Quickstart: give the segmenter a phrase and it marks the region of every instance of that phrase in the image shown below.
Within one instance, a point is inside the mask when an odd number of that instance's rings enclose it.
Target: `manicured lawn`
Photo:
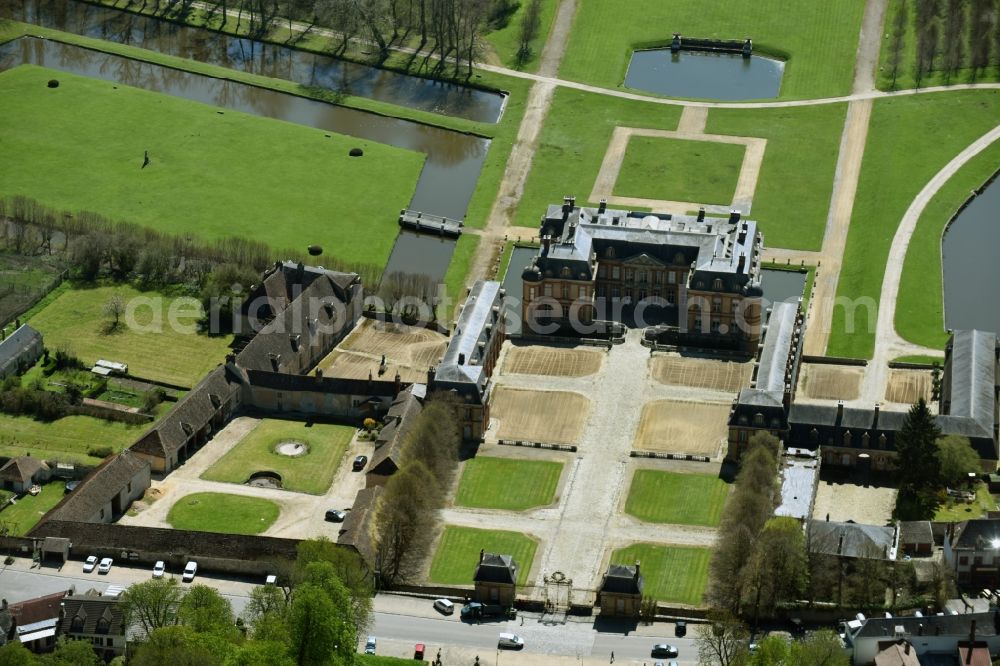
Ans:
[[[537,228],[540,216],[544,214],[547,204],[561,203],[564,195],[576,195],[578,205],[593,203],[587,201],[596,179],[615,127],[622,126],[674,130],[680,115],[680,108],[606,97],[560,87],[554,94],[553,104],[541,133],[539,144],[516,216],[515,223],[522,226]]]
[[[749,217],[757,221],[763,231],[766,246],[810,250],[820,250],[828,214],[840,141],[846,113],[846,105],[834,104],[809,107],[765,109],[713,109],[709,112],[706,127],[708,133],[764,138],[768,141]]]
[[[480,456],[466,461],[455,500],[456,505],[470,507],[501,509],[520,511],[552,503],[563,467],[561,462],[521,460]]]
[[[96,465],[102,460],[88,455],[88,449],[107,446],[117,452],[133,443],[148,426],[131,426],[120,423],[107,421],[87,416],[70,416],[51,422],[38,421],[29,417],[0,414],[0,456],[9,457],[28,454],[49,461],[71,462],[87,465]]]
[[[87,364],[103,359],[127,363],[131,374],[141,377],[184,386],[193,386],[209,371],[223,361],[228,350],[231,336],[210,336],[194,332],[196,323],[201,318],[201,306],[192,298],[186,302],[154,292],[141,292],[127,285],[117,285],[91,288],[78,288],[65,291],[30,319],[30,324],[42,333],[47,347],[53,352],[65,347]],[[107,332],[108,319],[103,312],[104,306],[114,294],[121,294],[128,306],[119,328],[111,333]],[[171,325],[171,307],[176,314],[173,318],[179,326]],[[135,329],[126,324],[130,319],[136,324]]]
[[[744,145],[636,136],[629,139],[619,175],[613,189],[615,195],[639,198],[728,205],[732,202],[745,151]]]
[[[280,474],[284,489],[314,494],[323,494],[328,490],[355,430],[347,426],[323,424],[308,424],[301,422],[266,419],[259,423],[254,430],[202,475],[203,479],[241,484],[246,482],[250,474],[257,471],[272,471]],[[307,454],[297,457],[291,457],[275,453],[275,446],[286,441],[301,442],[310,447]]]
[[[722,509],[730,487],[716,476],[700,474],[684,474],[639,468],[634,474],[625,507],[625,512],[647,522],[714,526],[719,524]]]
[[[364,666],[396,666],[413,663],[413,659],[406,659],[386,656],[359,654],[355,657],[356,662]]]
[[[501,282],[505,279],[514,247],[514,241],[507,241],[504,246],[500,261],[500,271],[497,277]]]
[[[432,583],[463,585],[471,584],[475,569],[478,563],[480,550],[493,553],[511,555],[518,565],[518,584],[526,584],[538,542],[518,532],[486,530],[454,526],[446,526],[439,543],[430,570],[429,578]]]
[[[905,363],[927,364],[932,365],[936,362],[943,367],[944,357],[942,356],[937,356],[914,355],[910,356],[902,356],[891,360],[898,362]]]
[[[31,66],[21,66],[0,75],[0,96],[17,101],[0,116],[0,133],[5,139],[0,165],[0,195],[26,195],[58,209],[92,211],[180,235],[193,234],[209,240],[233,236],[249,236],[279,249],[300,248],[309,243],[319,244],[343,261],[383,266],[399,229],[395,219],[410,200],[425,157],[418,153],[228,110],[111,83]],[[347,152],[354,147],[364,148],[364,158],[350,158]],[[58,78],[61,85],[54,90],[45,86],[48,79]],[[146,150],[152,163],[141,169]],[[363,233],[358,231],[358,219],[366,220]]]
[[[183,497],[172,506],[166,520],[176,529],[234,534],[258,534],[265,531],[277,518],[280,512],[279,506],[271,501],[259,498],[219,493],[194,493]]]
[[[994,91],[958,91],[954,92],[877,100],[874,107],[837,293],[838,300],[854,305],[849,309],[842,306],[835,307],[827,355],[870,359],[873,352],[877,313],[864,306],[878,303],[890,245],[901,218],[916,195],[937,172],[966,147],[994,126],[1000,116],[1000,96]],[[936,326],[941,320],[939,311],[915,311],[914,316],[928,319]],[[924,282],[922,288],[926,295],[933,283]]]
[[[517,10],[510,18],[509,22],[504,28],[491,31],[484,36],[500,63],[507,67],[532,72],[538,71],[539,59],[549,33],[556,10],[559,4],[558,0],[541,0],[539,18],[539,25],[536,37],[530,43],[531,55],[525,62],[519,65],[516,56],[519,49],[522,19],[531,0],[520,0]]]
[[[981,186],[1000,166],[1000,143],[994,143],[956,173],[931,201],[922,214],[908,248],[901,280],[895,317],[896,330],[906,340],[929,347],[943,349],[948,337],[944,315],[943,292],[943,278],[941,262],[942,238],[945,226],[972,191]]]
[[[893,87],[891,58],[895,21],[902,0],[889,0],[882,40],[877,87],[884,90],[916,88],[915,67],[917,45],[915,29],[916,5],[913,1],[907,1],[908,18],[899,72]],[[996,46],[991,51],[991,65],[973,75],[970,64],[972,49],[968,42],[968,30],[963,28],[961,39],[965,65],[952,75],[949,82],[942,70],[944,66],[943,57],[940,48],[934,62],[935,71],[926,73],[920,83],[921,87],[966,83],[979,83],[999,80],[1000,72],[996,65]],[[966,14],[965,27],[969,26],[971,19],[970,3],[962,3]],[[944,31],[944,18],[941,22],[941,30]]]
[[[641,563],[641,570],[645,582],[644,593],[660,601],[676,602],[694,605],[700,605],[707,581],[708,567],[711,551],[707,548],[663,546],[645,543],[638,543],[612,553],[612,563],[632,565],[637,561]]]
[[[0,510],[0,522],[10,529],[12,537],[26,534],[41,518],[45,514],[63,498],[65,485],[64,481],[52,481],[42,485],[41,491],[36,497],[26,493],[12,505]]]
[[[860,0],[842,0],[835,2],[817,2],[813,0],[761,0],[753,3],[722,0],[621,0],[615,1],[579,2],[567,50],[560,71],[560,77],[611,87],[621,86],[634,48],[669,45],[674,32],[693,37],[733,39],[753,38],[755,54],[787,56],[781,97],[806,98],[847,94],[850,89],[864,3]]]
[[[986,516],[987,512],[997,510],[997,500],[989,491],[986,484],[979,482],[976,489],[976,500],[968,503],[951,499],[951,502],[940,506],[933,520],[941,522],[957,522]]]

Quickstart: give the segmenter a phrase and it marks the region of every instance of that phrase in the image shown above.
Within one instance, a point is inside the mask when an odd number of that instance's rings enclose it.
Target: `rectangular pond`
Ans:
[[[942,253],[944,289],[944,305],[946,328],[956,330],[980,329],[985,331],[1000,332],[1000,291],[996,290],[1000,282],[1000,264],[997,260],[996,250],[1000,245],[1000,178],[994,180],[972,199],[950,223],[942,239]]]
[[[726,100],[740,100],[774,98],[779,94],[785,62],[760,56],[745,58],[740,54],[687,51],[672,52],[668,47],[661,49],[639,50],[634,52],[625,77],[624,87],[674,97]]]
[[[765,306],[774,303],[795,301],[803,296],[806,281],[807,273],[794,270],[770,269],[761,269],[761,282],[763,290],[763,297],[766,301]]]

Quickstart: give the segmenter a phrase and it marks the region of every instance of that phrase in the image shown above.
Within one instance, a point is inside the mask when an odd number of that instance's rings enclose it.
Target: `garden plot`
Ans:
[[[577,444],[591,408],[590,400],[579,394],[561,391],[539,391],[498,387],[494,393],[491,403],[491,417],[499,423],[497,437],[501,439],[534,441],[552,443]]]
[[[739,362],[716,359],[686,358],[678,355],[658,356],[650,360],[650,371],[654,379],[663,384],[716,390],[731,393],[735,393],[748,385],[753,365],[748,362]]]
[[[803,363],[800,367],[799,390],[804,397],[816,399],[837,400],[849,401],[858,398],[864,371],[862,367],[809,364]]]
[[[566,349],[532,345],[511,347],[507,353],[502,369],[502,374],[520,374],[565,377],[581,377],[595,374],[600,370],[604,355],[601,351],[585,348]]]
[[[727,420],[731,405],[724,404],[694,403],[670,400],[659,400],[644,404],[634,448],[640,450],[699,455],[713,457],[717,455],[726,438],[728,430]]]

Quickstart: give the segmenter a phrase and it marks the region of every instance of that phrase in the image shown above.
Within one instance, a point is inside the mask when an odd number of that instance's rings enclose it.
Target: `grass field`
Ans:
[[[1000,143],[994,143],[959,170],[928,204],[920,218],[907,250],[900,285],[895,316],[896,331],[908,341],[942,350],[948,338],[944,313],[943,295],[942,250],[942,235],[948,222],[973,190],[981,186],[1000,166]]]
[[[277,518],[280,512],[279,506],[271,501],[259,498],[219,493],[192,493],[181,498],[171,507],[166,520],[176,529],[250,535],[264,532]]]
[[[905,356],[897,357],[891,360],[897,362],[910,363],[914,363],[932,365],[936,362],[943,367],[944,357],[942,356],[918,355],[911,355],[909,356]]]
[[[506,67],[531,72],[537,71],[539,64],[539,58],[548,36],[559,0],[540,0],[539,26],[536,37],[530,43],[531,55],[522,63],[518,63],[517,58],[522,20],[531,0],[519,0],[517,11],[512,14],[506,26],[489,32],[484,36],[499,62]]]
[[[578,6],[569,44],[560,70],[560,77],[616,88],[622,84],[633,49],[669,45],[674,32],[693,37],[732,39],[753,38],[755,54],[787,56],[781,94],[782,98],[806,98],[849,93],[864,4],[863,0],[843,0],[832,3],[821,3],[814,0],[763,0],[752,3],[735,3],[722,0],[626,0],[583,3]]]
[[[594,185],[614,130],[618,126],[675,130],[680,116],[679,108],[607,97],[565,88],[555,90],[552,106],[541,133],[539,143],[517,212],[515,223],[521,226],[537,227],[539,218],[550,203],[560,203],[564,195],[576,195],[578,205],[584,205]]]
[[[64,481],[52,481],[42,485],[40,493],[36,496],[25,494],[13,504],[0,511],[0,524],[4,525],[11,530],[10,535],[15,536],[24,535],[51,509],[63,498],[65,485]]]
[[[939,507],[933,519],[939,522],[957,522],[984,517],[990,511],[996,510],[998,505],[997,500],[989,491],[985,483],[979,482],[976,488],[976,499],[972,502],[957,501],[953,498],[949,498],[949,501]]]
[[[993,91],[958,91],[953,92],[885,99],[875,103],[838,286],[837,297],[860,305],[849,312],[845,307],[835,307],[827,355],[870,359],[874,350],[875,310],[869,311],[859,299],[879,299],[889,249],[899,222],[915,196],[937,172],[966,147],[994,126],[1000,114],[1000,95]],[[930,317],[936,326],[940,321],[939,313],[917,311],[907,316]]]
[[[130,426],[120,423],[107,421],[87,416],[70,416],[51,422],[38,421],[29,417],[0,414],[0,456],[11,457],[28,454],[44,460],[91,465],[97,465],[102,459],[88,455],[88,448],[108,446],[117,452],[129,445],[143,433],[147,426]]]
[[[877,82],[877,87],[883,90],[917,88],[915,77],[916,44],[915,20],[916,12],[915,3],[907,1],[908,15],[907,27],[903,44],[901,63],[894,85],[892,74],[891,56],[895,22],[902,0],[889,0],[883,33]],[[948,79],[943,73],[944,59],[940,51],[935,58],[935,70],[924,75],[919,87],[966,83],[977,83],[995,81],[1000,77],[1000,70],[997,66],[996,46],[991,51],[991,65],[973,75],[970,55],[972,51],[967,38],[967,30],[963,29],[961,42],[965,56],[965,66],[961,68]],[[965,26],[969,26],[971,19],[970,3],[963,3],[966,15]],[[944,22],[942,18],[940,30],[944,31]]]
[[[522,585],[527,582],[537,546],[537,541],[517,532],[486,530],[446,525],[430,568],[429,578],[431,582],[449,585],[470,585],[478,562],[480,550],[492,553],[511,555],[518,566],[517,584]]]
[[[612,563],[631,565],[638,561],[641,565],[641,571],[645,581],[644,594],[661,601],[675,602],[694,605],[700,605],[707,582],[708,568],[711,551],[707,548],[663,546],[645,543],[638,543],[612,553]]]
[[[732,201],[746,148],[742,145],[701,141],[694,141],[652,137],[631,136],[613,192],[616,196],[698,203],[729,205]]]
[[[478,456],[465,463],[454,504],[460,506],[521,511],[552,503],[563,467],[562,462],[523,460]]]
[[[171,233],[197,235],[207,240],[245,234],[281,250],[315,242],[342,260],[379,266],[385,263],[398,231],[396,216],[409,202],[425,158],[418,153],[228,110],[219,113],[213,106],[33,66],[21,66],[0,75],[0,95],[17,101],[0,118],[0,132],[6,139],[0,166],[0,194],[25,195],[62,210],[92,210],[114,219],[123,219]],[[363,158],[350,158],[347,151],[356,146],[366,150]],[[62,85],[55,89],[46,88],[46,80],[57,77]],[[366,219],[365,233],[358,233],[355,220]],[[142,169],[144,151],[148,151],[151,165]]]
[[[103,359],[127,363],[131,374],[141,377],[184,386],[193,386],[209,371],[223,361],[228,350],[231,336],[212,337],[192,332],[201,315],[201,307],[192,299],[189,303],[154,292],[141,292],[127,285],[67,289],[28,321],[42,333],[46,345],[52,352],[65,347],[87,364]],[[102,310],[113,294],[120,294],[126,301],[128,308],[122,318],[123,325],[111,333],[105,332],[109,321]],[[176,309],[174,319],[180,326],[175,329],[171,324],[170,307]],[[126,325],[130,318],[138,327],[134,329]]]
[[[639,469],[634,473],[624,511],[646,522],[715,526],[719,524],[722,509],[728,494],[729,486],[716,476],[700,474],[685,474],[646,469]]]
[[[264,419],[245,438],[202,475],[203,479],[241,484],[247,481],[250,474],[257,471],[272,471],[281,475],[283,489],[313,494],[323,494],[328,490],[355,430],[347,426],[322,424],[308,424],[301,422]],[[309,446],[309,452],[299,457],[291,457],[275,453],[275,446],[286,441],[302,442]]]
[[[846,104],[831,104],[818,106],[769,109],[713,109],[709,112],[706,127],[708,133],[764,138],[768,141],[749,217],[759,222],[767,246],[808,250],[820,250],[828,214],[840,141],[846,113]]]

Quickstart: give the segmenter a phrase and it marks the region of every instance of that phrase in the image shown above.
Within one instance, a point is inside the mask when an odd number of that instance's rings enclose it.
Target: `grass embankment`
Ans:
[[[614,130],[618,126],[675,130],[680,116],[680,108],[608,97],[560,87],[555,91],[552,105],[540,136],[539,143],[517,212],[515,224],[527,227],[537,227],[539,219],[550,203],[561,203],[563,195],[576,195],[578,205],[592,204],[596,206],[598,202],[589,202],[588,198],[595,182]]]
[[[634,474],[625,507],[625,512],[647,522],[715,526],[719,524],[722,510],[730,487],[715,475],[673,473],[647,469],[638,469]]]
[[[944,360],[944,356],[914,355],[909,356],[903,356],[892,359],[895,362],[933,365],[936,362],[943,367]]]
[[[949,498],[947,502],[939,507],[934,517],[934,521],[941,522],[959,522],[986,516],[987,512],[997,510],[997,499],[990,492],[986,484],[979,481],[976,487],[976,497],[974,501],[970,502],[959,501],[954,498]]]
[[[917,87],[915,76],[915,68],[917,45],[915,26],[916,4],[911,0],[907,0],[908,18],[903,47],[900,67],[894,85],[892,74],[891,58],[895,21],[902,0],[889,0],[884,26],[876,84],[880,90],[908,89]],[[935,71],[925,73],[919,86],[926,87],[954,84],[977,83],[996,81],[1000,78],[1000,69],[995,45],[991,50],[990,65],[974,75],[970,65],[972,49],[969,44],[967,28],[971,21],[970,3],[962,3],[966,13],[965,26],[961,39],[966,66],[951,75],[950,80],[943,74],[944,56],[940,48],[934,60]],[[944,20],[942,17],[940,27],[942,34],[944,29]],[[991,35],[989,39],[995,43],[995,37]]]
[[[618,196],[710,204],[729,205],[732,201],[745,152],[744,145],[700,141],[634,136],[629,141],[613,193]]]
[[[706,548],[665,546],[643,543],[638,543],[614,552],[611,559],[612,563],[630,565],[640,562],[645,585],[643,593],[660,601],[681,603],[695,605],[700,605],[707,582],[708,568],[711,550]]]
[[[0,132],[6,139],[0,163],[0,195],[23,195],[62,210],[91,210],[113,219],[123,219],[167,233],[198,236],[210,240],[237,235],[252,237],[278,249],[319,244],[340,260],[382,266],[398,233],[397,212],[408,205],[424,162],[423,154],[229,110],[112,83],[27,65],[0,74],[0,96],[18,101],[0,116]],[[364,157],[352,158],[347,153],[355,146],[364,149]],[[47,88],[48,79],[59,79],[58,88]],[[358,219],[366,220],[363,233],[358,233]],[[149,155],[150,165],[143,167],[145,154]]]
[[[519,48],[522,20],[531,0],[520,0],[517,10],[512,14],[506,26],[500,29],[491,31],[484,36],[498,62],[508,68],[531,72],[537,72],[540,62],[540,57],[554,20],[559,0],[540,0],[539,25],[536,36],[530,43],[530,56],[522,63],[518,63],[517,54]],[[489,62],[495,60],[488,57]]]
[[[108,447],[117,452],[130,445],[149,427],[145,425],[131,426],[87,416],[69,416],[50,422],[39,421],[29,417],[0,414],[0,456],[11,457],[29,454],[42,460],[91,465],[99,464],[103,458],[88,455],[88,450],[97,447]]]
[[[184,386],[193,386],[225,358],[232,336],[209,336],[195,332],[195,325],[201,317],[201,308],[195,299],[182,300],[155,292],[142,292],[128,285],[117,285],[88,288],[73,288],[65,290],[29,319],[29,323],[42,333],[46,346],[52,351],[66,348],[88,365],[102,359],[128,363],[130,375]],[[114,294],[120,294],[128,307],[117,329],[109,331],[110,320],[104,313],[104,306]]]
[[[521,460],[480,456],[466,462],[463,471],[454,504],[461,506],[522,511],[552,503],[563,466],[562,462]]]
[[[819,3],[814,0],[763,0],[753,3],[737,3],[720,0],[673,0],[669,3],[658,0],[625,0],[618,2],[579,2],[569,43],[560,71],[560,77],[611,87],[621,86],[634,48],[669,46],[673,33],[678,32],[690,37],[730,39],[753,38],[755,54],[787,57],[781,93],[781,98],[809,98],[847,94],[850,90],[864,4],[863,0],[844,0],[832,3]]]
[[[323,494],[328,490],[354,433],[354,429],[346,426],[265,419],[249,434],[216,463],[202,474],[203,479],[241,484],[246,482],[250,474],[259,471],[272,471],[281,475],[283,489],[313,494]],[[300,442],[308,446],[308,453],[296,458],[276,453],[276,447],[283,442]]]
[[[444,281],[451,307],[438,307],[438,315],[445,325],[449,326],[456,304],[465,302],[466,297],[465,286],[466,278],[469,272],[472,260],[481,240],[480,235],[464,234],[458,238]]]
[[[822,244],[830,203],[840,141],[846,114],[846,104],[768,109],[713,109],[708,113],[706,133],[765,138],[767,143],[749,217],[759,222],[767,246],[807,250],[819,250]]]
[[[995,125],[1000,114],[1000,92],[991,91],[961,91],[876,100],[874,107],[836,297],[851,304],[865,303],[864,298],[878,304],[889,249],[899,223],[912,201],[931,178],[954,157]],[[858,305],[849,309],[842,306],[835,307],[827,354],[833,356],[872,358],[877,311]],[[907,317],[932,318],[934,327],[940,324],[940,312],[908,311]]]
[[[946,226],[960,206],[969,198],[970,194],[990,178],[1000,165],[1000,141],[989,147],[960,169],[932,199],[921,216],[908,248],[902,274],[895,316],[896,331],[907,341],[942,350],[948,338],[944,313],[943,292],[942,241]]]
[[[536,541],[520,533],[504,531],[486,530],[446,525],[430,568],[429,578],[431,582],[449,585],[471,585],[481,549],[491,553],[511,555],[518,566],[517,584],[522,585],[527,582],[537,546]]]
[[[166,520],[176,529],[250,535],[263,533],[277,518],[280,512],[279,506],[271,501],[253,497],[208,492],[185,495],[171,507]]]
[[[44,514],[50,510],[63,498],[65,486],[64,481],[51,481],[41,486],[41,492],[36,496],[26,494],[0,511],[0,523],[8,528],[11,536],[20,536],[25,534],[34,527]]]

